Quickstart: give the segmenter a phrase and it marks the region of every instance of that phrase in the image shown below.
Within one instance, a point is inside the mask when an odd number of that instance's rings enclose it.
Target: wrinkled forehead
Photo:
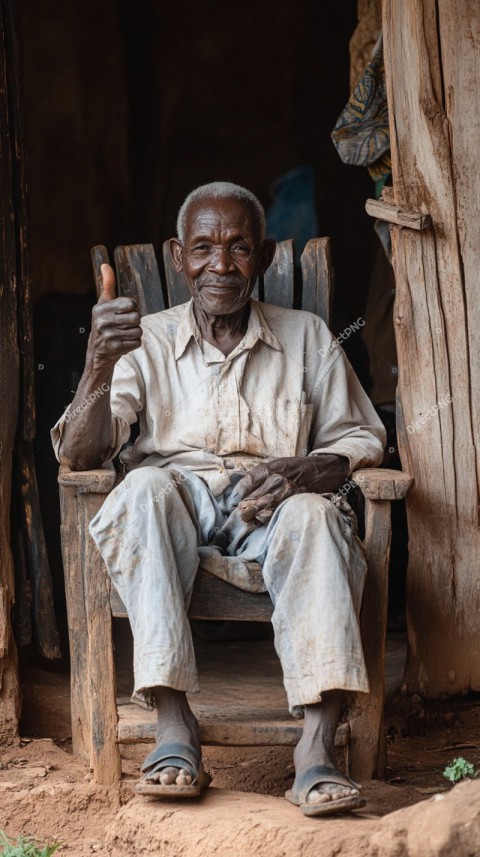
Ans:
[[[257,238],[258,228],[254,213],[250,204],[246,201],[233,198],[224,198],[218,199],[213,198],[193,201],[187,210],[185,220],[185,239],[190,241],[199,237],[217,239],[224,237],[242,236],[253,239]]]

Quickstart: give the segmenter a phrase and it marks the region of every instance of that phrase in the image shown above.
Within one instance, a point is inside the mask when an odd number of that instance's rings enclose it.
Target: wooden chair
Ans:
[[[125,608],[111,583],[96,547],[88,532],[88,525],[117,480],[115,469],[110,465],[98,470],[77,473],[61,466],[59,476],[62,520],[61,529],[66,588],[71,661],[71,692],[73,751],[88,761],[98,783],[109,784],[121,777],[119,742],[152,738],[152,727],[142,725],[142,711],[140,707],[135,729],[122,727],[117,708],[115,670],[112,637],[112,617],[126,616]],[[390,501],[404,497],[412,482],[411,477],[399,471],[371,469],[356,472],[353,477],[365,497],[365,538],[368,572],[361,617],[362,637],[371,690],[368,709],[351,723],[350,740],[351,774],[358,780],[384,776],[386,755],[383,731],[385,634],[386,630],[388,569],[391,533]],[[301,259],[302,282],[296,277],[292,240],[278,244],[273,264],[256,285],[255,297],[286,307],[296,306],[317,313],[329,324],[333,280],[330,259],[329,238],[309,240]],[[119,294],[136,297],[142,316],[189,300],[189,291],[182,275],[175,272],[166,243],[163,248],[164,280],[160,275],[152,244],[116,247],[114,254]],[[197,575],[189,615],[193,619],[270,621],[273,608],[268,594],[252,594],[238,589],[200,568]],[[105,247],[94,247],[91,254],[98,292],[101,284],[100,264],[110,261]],[[202,743],[225,743],[214,731],[202,729]],[[279,743],[274,731],[264,730],[254,743]],[[293,723],[282,743],[295,743],[299,730]]]

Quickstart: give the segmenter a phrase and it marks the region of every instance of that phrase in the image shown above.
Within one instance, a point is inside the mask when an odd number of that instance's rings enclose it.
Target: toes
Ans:
[[[329,793],[313,788],[310,791],[307,796],[307,803],[325,803],[330,801],[331,797]]]
[[[331,784],[326,783],[310,790],[307,796],[307,803],[324,803],[328,801],[333,801],[345,798],[359,795],[359,789],[347,787],[342,787],[336,784],[330,783]]]
[[[342,799],[348,797],[352,795],[351,789],[335,786],[330,788],[329,792],[332,800],[337,800]]]
[[[332,800],[351,797],[358,795],[359,791],[357,789],[345,788],[333,793],[332,796]]]
[[[176,785],[183,786],[187,786],[191,784],[192,780],[191,776],[186,769],[180,769],[177,776],[175,781]]]
[[[346,797],[350,794],[350,790],[345,788],[339,787],[338,786],[332,789],[331,789],[330,793],[333,800],[342,798]]]
[[[151,774],[148,778],[150,782],[158,782],[162,785],[170,785],[174,784],[180,786],[189,786],[192,782],[192,776],[186,769],[169,766]]]
[[[159,780],[162,785],[170,785],[175,783],[178,775],[179,775],[179,769],[174,767],[165,767],[160,771],[159,776]]]

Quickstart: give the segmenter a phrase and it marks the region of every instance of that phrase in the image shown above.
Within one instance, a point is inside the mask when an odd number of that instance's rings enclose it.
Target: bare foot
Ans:
[[[153,689],[157,707],[157,717],[156,740],[157,744],[180,743],[188,744],[201,752],[199,725],[189,706],[185,693],[166,687],[158,687]],[[165,785],[175,784],[181,786],[191,785],[192,777],[188,770],[167,765],[154,773],[145,775],[145,779]]]
[[[316,765],[324,765],[335,768],[334,741],[337,727],[340,719],[343,699],[343,693],[339,691],[330,691],[322,694],[322,703],[305,706],[305,718],[302,736],[294,752],[294,757],[296,774],[300,775],[307,769]],[[323,803],[359,795],[357,788],[327,782],[318,785],[310,790],[307,796],[307,803]]]

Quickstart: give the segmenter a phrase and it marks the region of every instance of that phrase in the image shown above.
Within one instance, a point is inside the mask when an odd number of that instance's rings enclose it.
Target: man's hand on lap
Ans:
[[[239,499],[238,508],[243,521],[255,520],[259,524],[266,523],[280,503],[298,493],[328,493],[337,491],[345,482],[349,473],[349,462],[347,457],[327,454],[309,457],[291,457],[279,458],[256,466],[236,485],[235,494]]]

